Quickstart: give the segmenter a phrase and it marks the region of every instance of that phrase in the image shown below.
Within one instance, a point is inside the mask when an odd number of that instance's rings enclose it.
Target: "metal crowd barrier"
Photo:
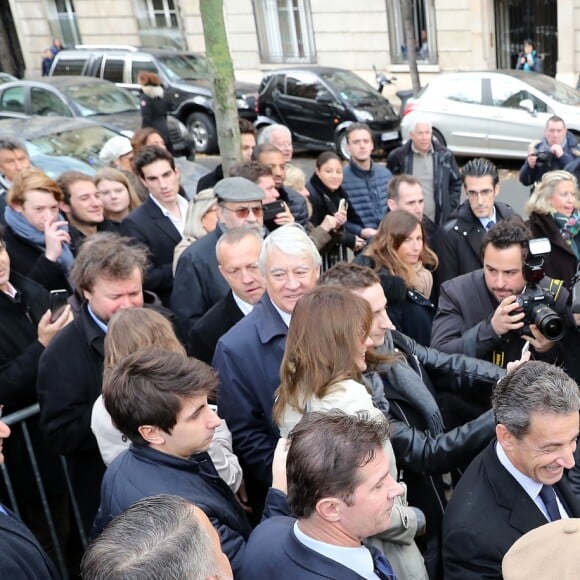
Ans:
[[[20,428],[22,433],[38,491],[57,562],[56,563],[63,580],[68,580],[69,576],[62,547],[59,541],[53,516],[48,501],[44,483],[41,476],[35,452],[30,435],[27,421],[39,414],[39,405],[36,404],[3,417],[2,421],[13,429]],[[60,457],[69,498],[76,526],[83,549],[86,549],[87,541],[81,521],[78,505],[72,487],[65,457]],[[10,503],[9,507],[20,518],[20,512],[9,473],[9,469],[5,461],[0,467]],[[8,465],[11,459],[7,457]]]

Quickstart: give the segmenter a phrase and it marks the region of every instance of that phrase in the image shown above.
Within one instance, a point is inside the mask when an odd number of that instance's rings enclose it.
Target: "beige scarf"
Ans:
[[[415,266],[414,270],[415,278],[414,285],[414,289],[422,294],[424,297],[429,298],[431,294],[433,286],[433,277],[431,272],[424,267],[420,260]]]

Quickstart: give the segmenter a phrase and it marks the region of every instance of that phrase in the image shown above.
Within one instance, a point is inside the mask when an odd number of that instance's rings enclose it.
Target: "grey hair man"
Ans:
[[[224,580],[233,578],[231,566],[220,545],[219,536],[204,512],[185,499],[170,495],[158,495],[140,500],[114,519],[88,548],[81,562],[81,577],[85,580],[121,580],[138,577],[143,580],[156,580],[160,578],[171,578],[175,580]]]
[[[250,498],[255,515],[259,516],[271,475],[272,457],[280,434],[272,419],[274,393],[280,382],[279,371],[290,321],[295,304],[307,292],[315,287],[320,273],[321,257],[313,243],[301,227],[294,224],[279,227],[264,240],[259,259],[259,267],[265,282],[266,292],[254,309],[219,340],[213,360],[213,366],[218,370],[220,378],[218,405],[220,416],[226,420],[233,436],[234,449],[243,464],[247,486],[255,495]]]
[[[444,571],[446,580],[478,580],[483,577],[501,579],[502,558],[514,542],[527,532],[551,521],[580,516],[580,500],[571,489],[563,470],[574,468],[574,456],[579,430],[580,397],[578,385],[561,369],[540,361],[526,362],[514,372],[501,379],[494,390],[492,402],[496,420],[496,439],[469,466],[454,492],[444,517],[443,542]]]
[[[436,139],[434,138],[431,120],[427,117],[420,115],[412,115],[411,128],[408,142],[389,153],[387,166],[394,175],[405,173],[413,175],[421,181],[425,197],[424,213],[432,220],[439,225],[443,225],[449,218],[453,210],[458,207],[461,193],[461,178],[458,166],[452,152]]]
[[[16,175],[22,170],[31,167],[31,164],[25,144],[17,138],[9,137],[0,137],[0,224],[4,224],[4,212],[6,205],[6,194],[11,185]]]
[[[257,142],[258,145],[268,144],[272,145],[281,151],[284,157],[284,162],[289,164],[292,160],[293,152],[292,135],[289,129],[285,125],[277,124],[273,124],[266,127],[260,131]]]

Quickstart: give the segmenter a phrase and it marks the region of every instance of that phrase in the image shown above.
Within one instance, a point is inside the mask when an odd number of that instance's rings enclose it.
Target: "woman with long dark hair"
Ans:
[[[371,267],[379,274],[389,305],[389,315],[398,330],[413,338],[422,345],[430,346],[432,320],[435,313],[435,307],[431,300],[433,292],[433,272],[438,265],[438,257],[426,244],[426,234],[422,223],[414,214],[401,210],[395,210],[388,213],[381,222],[377,233],[362,256],[357,257],[357,262]]]
[[[349,203],[347,192],[342,188],[343,174],[343,167],[342,162],[338,155],[330,150],[320,154],[317,159],[315,171],[306,185],[312,209],[311,223],[315,226],[319,226],[327,215],[335,216],[341,227],[336,230],[336,243],[322,253],[326,268],[337,262],[347,260],[346,247],[356,252],[362,250],[366,241],[349,231],[349,223],[362,226],[362,222]]]

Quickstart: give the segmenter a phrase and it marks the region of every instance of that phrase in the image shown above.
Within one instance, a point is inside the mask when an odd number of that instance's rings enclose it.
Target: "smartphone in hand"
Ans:
[[[67,290],[63,289],[50,291],[49,302],[49,306],[51,313],[51,323],[56,321],[60,316],[68,303],[68,294]]]

